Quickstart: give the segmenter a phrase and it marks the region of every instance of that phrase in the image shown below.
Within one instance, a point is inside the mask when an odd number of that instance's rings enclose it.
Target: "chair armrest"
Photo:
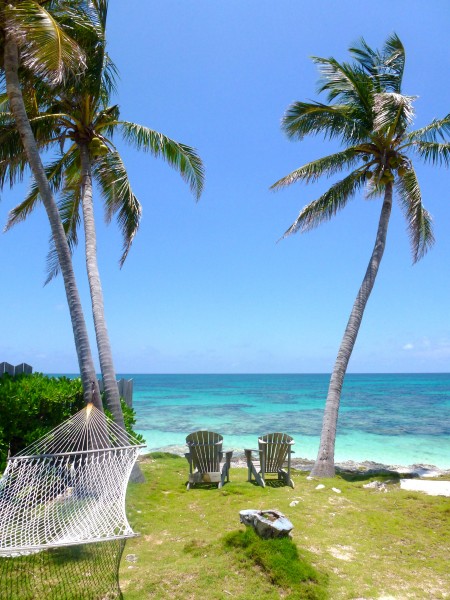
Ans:
[[[245,454],[246,453],[251,452],[255,452],[257,453],[261,451],[258,449],[244,449]]]

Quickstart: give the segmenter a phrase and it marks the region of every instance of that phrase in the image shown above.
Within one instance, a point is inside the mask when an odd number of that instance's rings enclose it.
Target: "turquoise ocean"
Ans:
[[[323,374],[311,375],[127,375],[119,375],[134,381],[133,405],[137,416],[137,430],[145,437],[149,451],[162,449],[183,452],[186,434],[199,429],[212,430],[224,435],[224,448],[242,452],[244,447],[255,447],[259,435],[273,431],[283,431],[295,437],[295,457],[314,459],[317,453],[323,412],[330,375]],[[450,469],[450,374],[348,374],[345,380],[342,395],[336,444],[336,461],[373,461],[391,465],[427,464]]]

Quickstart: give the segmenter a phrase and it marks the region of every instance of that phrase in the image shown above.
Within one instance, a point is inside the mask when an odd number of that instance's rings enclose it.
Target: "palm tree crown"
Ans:
[[[77,230],[80,223],[79,215],[82,198],[82,179],[80,150],[83,145],[88,146],[93,176],[103,197],[107,222],[115,215],[123,236],[123,248],[119,266],[124,263],[139,225],[142,211],[140,202],[133,193],[125,166],[114,143],[114,133],[119,132],[125,141],[138,149],[164,159],[181,174],[198,200],[203,190],[204,174],[202,161],[194,149],[147,127],[120,119],[119,105],[109,105],[111,96],[116,88],[116,68],[106,51],[105,28],[106,24],[107,2],[98,0],[103,10],[97,12],[97,27],[75,30],[75,37],[86,51],[86,68],[82,78],[68,75],[60,88],[49,90],[41,85],[34,88],[30,104],[38,108],[30,121],[40,148],[55,146],[61,150],[61,154],[46,167],[46,173],[54,192],[61,192],[59,204],[61,216],[71,250],[78,243]],[[6,145],[3,150],[4,159],[0,164],[0,177],[14,180],[22,176],[26,162],[26,157],[17,152],[16,140],[13,133],[9,138],[10,146]],[[39,201],[39,189],[34,182],[25,200],[10,212],[7,229],[26,218]],[[59,267],[56,252],[52,248],[48,260],[48,281],[57,273]],[[0,116],[0,136],[2,131],[5,137],[10,125],[8,112],[2,112]]]
[[[416,97],[403,95],[401,90],[405,61],[405,52],[400,39],[394,34],[388,38],[381,52],[372,50],[363,39],[359,45],[349,48],[354,60],[352,64],[338,61],[333,58],[313,58],[321,74],[319,93],[326,92],[328,103],[310,102],[295,102],[288,108],[281,125],[289,138],[300,140],[307,135],[322,134],[329,139],[339,139],[344,150],[306,164],[276,182],[271,189],[279,189],[298,181],[313,182],[323,176],[329,177],[344,170],[351,170],[348,175],[331,186],[322,196],[305,207],[284,235],[308,231],[336,214],[365,185],[368,198],[382,195],[388,183],[393,183],[406,219],[411,239],[414,262],[422,257],[433,242],[431,218],[423,206],[420,189],[412,161],[413,154],[428,162],[448,165],[450,161],[450,147],[444,136],[450,132],[450,115],[416,131],[409,130],[414,117],[413,103]]]
[[[47,180],[37,144],[28,117],[27,109],[36,110],[29,100],[34,97],[32,82],[44,82],[49,85],[61,82],[66,74],[71,71],[80,74],[84,68],[84,53],[76,42],[67,33],[68,29],[91,27],[88,12],[99,0],[73,0],[70,6],[58,0],[13,0],[0,3],[0,50],[1,82],[6,84],[7,98],[11,114],[1,115],[0,182],[2,186],[8,179],[11,185],[23,176],[23,170],[28,162],[38,186],[47,214],[64,281],[86,402],[94,402],[98,408],[102,408],[85,322],[71,262],[70,252],[53,194]],[[0,103],[4,107],[5,97]]]
[[[304,207],[284,236],[297,232],[306,232],[334,216],[359,191],[365,188],[368,198],[383,196],[383,203],[375,243],[365,276],[354,303],[331,376],[325,409],[319,451],[312,475],[334,476],[334,452],[339,404],[344,378],[362,320],[365,308],[376,278],[385,247],[394,189],[397,193],[408,227],[414,263],[420,259],[434,242],[431,218],[423,206],[420,189],[412,160],[414,155],[434,165],[450,163],[450,146],[446,137],[450,130],[450,115],[418,130],[410,131],[414,115],[413,103],[415,98],[402,94],[402,82],[405,64],[405,52],[399,37],[394,34],[388,38],[381,51],[371,49],[364,40],[349,49],[354,61],[340,63],[333,58],[313,58],[320,71],[319,93],[327,93],[327,103],[311,102],[294,102],[283,116],[282,127],[289,138],[301,140],[307,135],[322,134],[328,140],[338,139],[343,150],[304,165],[276,182],[271,189],[279,189],[298,181],[314,182],[323,176],[331,177],[342,171],[348,172],[317,199]]]

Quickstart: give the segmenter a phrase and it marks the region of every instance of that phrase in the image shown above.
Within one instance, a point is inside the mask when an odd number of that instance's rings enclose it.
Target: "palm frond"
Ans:
[[[109,54],[105,53],[102,74],[102,88],[105,92],[105,96],[104,100],[106,105],[112,94],[117,93],[117,81],[119,77],[119,73],[117,67],[110,57]]]
[[[363,38],[354,46],[349,49],[351,53],[364,70],[369,74],[373,81],[375,91],[379,93],[380,91],[389,92],[400,93],[405,63],[405,53],[404,48],[400,40],[396,34],[392,34],[385,42],[382,52],[370,48]]]
[[[302,233],[306,232],[331,219],[339,210],[343,209],[359,188],[363,186],[366,180],[365,171],[359,170],[352,173],[342,180],[336,183],[326,192],[321,197],[304,207],[293,224],[288,229],[283,236],[283,238],[299,231]]]
[[[9,101],[8,96],[6,92],[4,92],[0,94],[0,112],[3,113],[6,111],[9,111]]]
[[[376,77],[379,73],[379,66],[382,59],[380,53],[370,48],[362,37],[357,44],[349,48],[350,52],[366,72],[373,77]]]
[[[347,63],[339,63],[336,59],[332,58],[327,59],[318,57],[312,57],[312,60],[318,65],[321,76],[319,83],[318,93],[328,92],[328,101],[331,102],[337,100],[344,104],[349,103],[360,107],[361,113],[371,114],[371,94],[373,86],[373,79],[362,68],[357,65],[351,65]]]
[[[4,230],[7,231],[17,224],[25,220],[35,208],[40,201],[39,189],[35,180],[33,180],[29,191],[23,201],[9,212],[7,223]],[[62,189],[66,169],[70,169],[70,166],[76,158],[71,148],[64,156],[54,161],[45,167],[45,173],[51,189],[54,194],[58,193]]]
[[[439,139],[444,140],[446,135],[450,134],[450,113],[442,119],[434,119],[429,125],[406,134],[405,139],[409,141],[437,142]]]
[[[405,52],[403,44],[397,34],[393,33],[386,41],[383,50],[383,65],[384,67],[380,76],[380,81],[383,88],[387,91],[391,91],[395,93],[400,93],[403,78],[405,63]]]
[[[58,203],[58,208],[68,243],[71,255],[78,243],[78,229],[81,219],[80,215],[81,197],[81,181],[79,180],[65,187]],[[46,285],[59,274],[60,268],[59,259],[52,235],[50,238],[50,248],[46,260],[46,267],[47,277],[44,283]]]
[[[15,125],[10,123],[7,119],[0,119],[3,123],[0,124],[0,188],[1,190],[8,181],[11,188],[16,183],[21,182],[28,167],[28,160],[19,134]]]
[[[9,34],[13,36],[21,51],[21,59],[23,64],[35,74],[53,83],[61,81],[67,69],[79,74],[85,67],[85,60],[84,53],[78,45],[58,24],[53,16],[40,5],[32,0],[23,0],[15,5],[10,4],[5,9],[5,26]]]
[[[450,166],[450,142],[445,142],[441,143],[435,142],[416,142],[413,144],[415,152],[427,163],[430,163],[434,165],[443,165],[447,167]]]
[[[414,263],[421,259],[428,250],[434,244],[434,239],[431,216],[423,206],[420,188],[415,171],[411,168],[403,177],[398,179],[396,186],[400,201],[401,206],[407,221],[408,231],[410,239]]]
[[[177,142],[158,132],[137,124],[124,121],[120,121],[121,131],[125,140],[140,150],[151,152],[154,156],[163,158],[168,164],[176,169],[184,180],[189,184],[191,190],[198,200],[202,192],[204,183],[204,169],[203,164],[196,150],[184,144]]]
[[[380,132],[385,131],[387,136],[392,139],[395,134],[403,134],[414,118],[414,114],[413,103],[416,97],[406,96],[396,93],[390,92],[374,93],[374,119],[373,123],[375,131]]]
[[[93,120],[92,125],[94,130],[99,133],[106,134],[107,136],[112,138],[115,130],[118,126],[118,121],[120,114],[120,110],[118,105],[114,105],[112,106],[108,106],[97,112]]]
[[[92,2],[97,13],[99,17],[100,22],[103,27],[104,31],[106,28],[106,24],[108,8],[108,0],[92,0]]]
[[[142,210],[140,204],[131,187],[126,169],[118,153],[116,152],[111,152],[106,155],[98,159],[93,165],[93,173],[98,184],[105,202],[106,214],[107,223],[111,221],[112,217],[116,214],[119,227],[122,233],[123,241],[122,255],[120,259],[120,267],[122,267],[130,249],[135,235],[139,227]]]
[[[362,154],[358,154],[357,150],[353,146],[341,152],[330,155],[306,164],[290,173],[273,184],[270,188],[272,190],[277,190],[302,180],[308,183],[318,180],[321,176],[325,176],[329,177],[345,168],[350,168],[356,164],[361,158]]]
[[[346,105],[328,105],[317,102],[308,103],[302,102],[294,102],[288,108],[282,120],[282,129],[289,138],[301,140],[307,135],[313,135],[322,134],[327,138],[331,139],[339,137],[346,141],[353,143],[362,141],[368,139],[370,132],[355,118],[352,108]]]

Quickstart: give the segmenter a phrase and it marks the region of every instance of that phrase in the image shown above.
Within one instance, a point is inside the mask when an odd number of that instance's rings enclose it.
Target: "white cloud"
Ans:
[[[412,343],[408,343],[406,344],[401,348],[404,350],[410,350],[414,349],[414,345]]]

